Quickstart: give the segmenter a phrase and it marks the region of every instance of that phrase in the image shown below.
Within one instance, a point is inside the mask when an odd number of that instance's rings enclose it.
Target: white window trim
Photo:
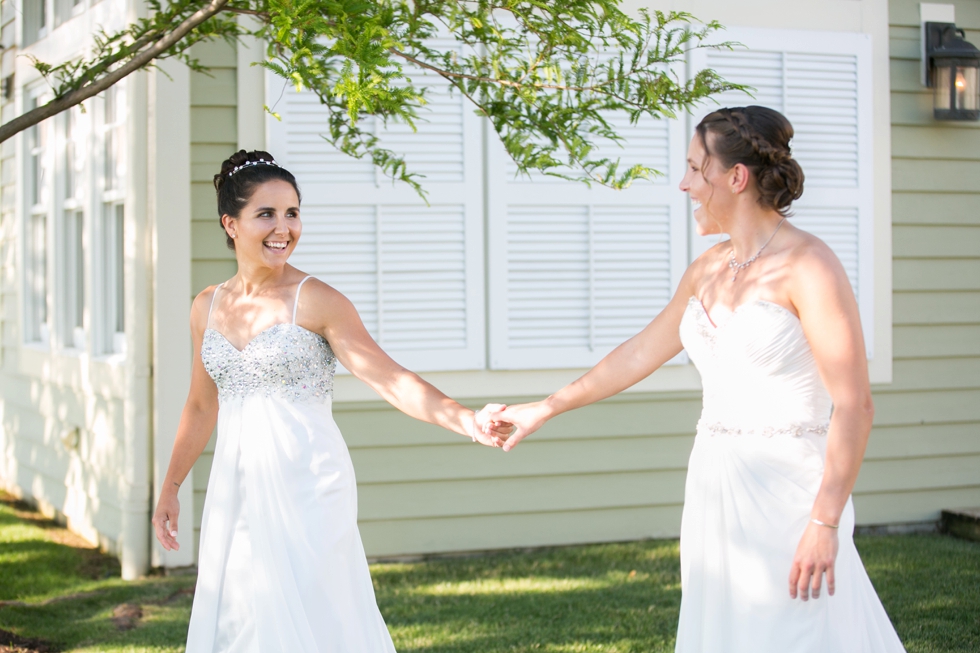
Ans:
[[[55,185],[57,189],[55,204],[57,218],[56,241],[59,254],[57,282],[54,293],[56,307],[60,349],[66,354],[76,355],[87,351],[88,322],[89,318],[87,307],[89,270],[88,257],[90,242],[88,235],[88,226],[91,221],[86,199],[89,179],[89,165],[73,171],[73,189],[67,188],[68,178],[68,167],[76,164],[70,159],[67,138],[70,112],[78,112],[74,107],[58,117],[58,150],[60,154],[56,174]],[[80,113],[74,113],[75,121],[72,136],[74,143],[74,158],[87,160],[91,138],[87,139],[88,131]],[[70,246],[68,229],[75,229],[69,226],[69,212],[74,216],[81,215],[81,224],[76,235],[80,240],[80,252]],[[79,296],[78,283],[73,274],[81,266],[83,287]],[[82,325],[78,327],[72,319],[74,310],[79,311]]]
[[[53,121],[47,120],[21,133],[21,139],[23,156],[20,167],[23,172],[22,178],[26,183],[19,184],[22,190],[22,210],[20,246],[21,266],[21,341],[24,346],[48,351],[51,347],[52,315],[52,289],[54,258],[50,254],[54,240],[52,226],[54,182],[52,150],[56,147],[53,136]],[[33,220],[42,215],[45,221],[45,284],[43,301],[45,306],[45,320],[38,325],[34,325],[35,296],[32,287],[33,256],[30,250],[33,242]],[[37,129],[45,143],[41,156],[40,167],[48,175],[40,189],[40,202],[33,203],[33,190],[36,183],[32,166],[33,151],[30,147],[32,129]],[[22,95],[25,108],[33,102],[40,104],[46,101],[45,88],[37,83],[24,88]],[[39,338],[32,337],[36,326]]]
[[[125,157],[129,157],[126,127],[131,105],[128,85],[123,81],[118,83],[115,92],[125,93],[116,109],[122,111],[111,124],[105,124],[106,94],[101,94],[94,106],[94,155],[90,159],[90,186],[95,197],[91,205],[90,231],[93,255],[91,304],[93,316],[94,355],[105,358],[120,359],[126,355],[126,331],[116,331],[115,324],[119,318],[112,275],[117,265],[124,284],[119,290],[123,300],[122,318],[125,322],[125,253],[119,262],[117,252],[109,245],[116,229],[116,211],[122,206],[124,230],[128,210],[127,193],[130,161],[125,161],[126,174],[117,176],[113,188],[106,191],[106,134],[117,129],[117,137],[123,139],[119,149]],[[122,247],[125,252],[125,231],[117,236],[123,239]]]

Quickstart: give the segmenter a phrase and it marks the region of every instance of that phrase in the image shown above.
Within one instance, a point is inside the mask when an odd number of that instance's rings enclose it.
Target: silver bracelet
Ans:
[[[811,522],[817,525],[822,526],[828,527],[834,529],[838,529],[840,525],[835,525],[824,522],[814,518],[811,518]]]

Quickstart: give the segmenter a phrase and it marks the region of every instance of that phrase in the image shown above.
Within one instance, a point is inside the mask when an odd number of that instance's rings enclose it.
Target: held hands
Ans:
[[[152,521],[157,539],[166,550],[179,550],[179,544],[176,539],[179,510],[179,502],[177,497],[176,486],[172,490],[166,489],[162,492],[155,512]]]
[[[542,426],[551,415],[550,410],[544,401],[510,406],[499,404],[489,404],[479,412],[488,416],[483,425],[484,432],[498,432],[503,428],[508,435],[502,443],[502,447],[505,452],[512,450],[519,442]]]
[[[503,422],[495,422],[490,419],[491,411],[504,406],[500,404],[490,404],[473,414],[472,421],[467,426],[467,434],[476,442],[493,447],[502,447],[513,429],[511,424]]]
[[[811,596],[815,599],[820,597],[822,578],[826,573],[826,585],[828,594],[832,596],[835,591],[834,565],[839,546],[837,528],[810,522],[807,527],[796,551],[789,579],[790,597],[794,599],[798,597],[805,602]]]

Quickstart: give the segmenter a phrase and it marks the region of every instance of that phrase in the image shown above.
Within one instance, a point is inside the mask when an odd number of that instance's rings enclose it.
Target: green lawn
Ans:
[[[518,651],[648,653],[672,651],[680,594],[677,541],[649,541],[625,544],[586,546],[400,564],[377,564],[372,567],[379,603],[400,653],[489,653]],[[76,538],[7,500],[0,503],[0,601],[21,601],[29,605],[1,605],[0,629],[52,643],[58,650],[77,652],[181,652],[190,606],[193,577],[153,577],[133,584],[118,580],[118,565],[112,559],[82,547]],[[862,537],[857,539],[866,567],[910,653],[980,652],[980,544],[935,535]],[[127,603],[141,606],[143,616],[131,630],[120,630],[112,620],[114,607]]]

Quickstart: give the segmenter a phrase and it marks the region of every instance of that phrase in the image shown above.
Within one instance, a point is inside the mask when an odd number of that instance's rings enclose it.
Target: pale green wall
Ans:
[[[337,407],[336,418],[350,447],[358,479],[361,531],[369,555],[621,540],[676,535],[679,522],[686,462],[693,442],[693,428],[700,410],[700,396],[690,393],[666,393],[654,395],[626,395],[556,418],[510,454],[484,448],[380,406]]]
[[[237,149],[236,73],[237,59],[236,48],[223,42],[196,45],[192,53],[205,66],[210,68],[209,74],[191,73],[191,139],[192,267],[191,274],[193,291],[195,295],[208,286],[224,281],[234,275],[237,268],[233,253],[225,246],[225,237],[218,223],[213,177],[220,169],[221,163]],[[214,445],[214,437],[192,471],[195,493],[195,547],[198,540],[204,498]]]
[[[980,505],[980,211],[980,123],[943,123],[932,121],[932,95],[919,82],[921,47],[919,40],[919,3],[911,0],[892,0],[890,7],[893,179],[893,237],[894,383],[876,389],[876,426],[858,484],[856,499],[859,520],[865,523],[936,519],[941,508]],[[980,44],[980,2],[956,2],[956,25],[967,29],[967,40]]]
[[[406,417],[382,404],[344,404],[340,396],[334,412],[351,450],[358,479],[361,530],[369,556],[674,536],[678,535],[686,464],[700,407],[700,396],[690,393],[624,395],[556,419],[510,455],[486,449]],[[933,123],[930,96],[918,83],[918,3],[904,0],[891,4],[894,222],[894,384],[875,387],[876,423],[855,495],[859,524],[932,521],[943,507],[980,505],[980,218],[977,214],[980,171],[980,131],[977,126]],[[213,193],[207,183],[221,159],[234,147],[234,96],[196,82],[193,92],[194,221],[194,290],[231,276],[235,268],[214,224]],[[959,3],[958,25],[980,30],[980,3]],[[199,517],[209,457],[205,456],[195,469]],[[220,53],[221,66],[234,66],[233,57]],[[980,44],[980,31],[967,36]]]

